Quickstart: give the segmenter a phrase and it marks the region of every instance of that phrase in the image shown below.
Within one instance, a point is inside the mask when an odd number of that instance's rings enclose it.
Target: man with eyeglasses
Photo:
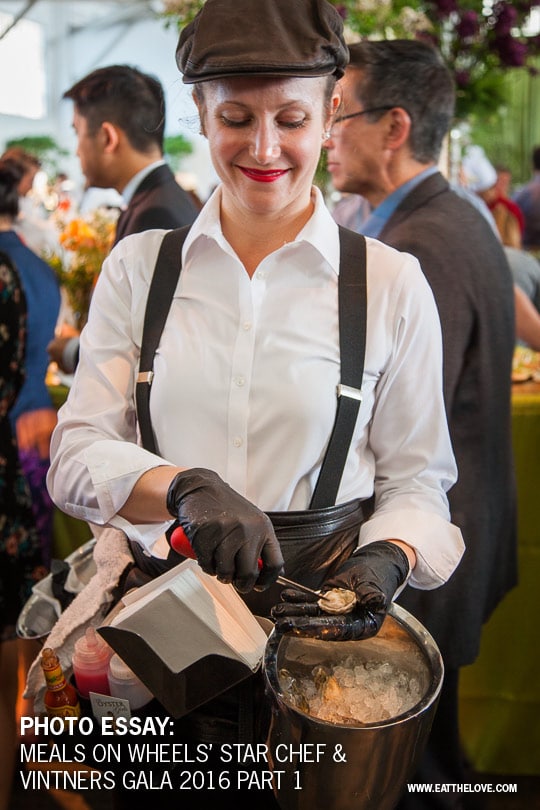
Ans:
[[[458,722],[459,668],[474,661],[478,653],[482,625],[503,596],[516,582],[515,500],[510,429],[511,366],[515,337],[513,281],[500,243],[482,214],[452,189],[438,168],[439,155],[454,114],[455,92],[451,76],[435,48],[415,40],[366,41],[350,46],[350,64],[342,81],[343,108],[326,143],[328,166],[336,190],[363,195],[372,209],[361,231],[418,258],[434,293],[441,319],[444,353],[444,396],[459,474],[458,483],[448,492],[452,519],[462,530],[466,545],[465,556],[448,583],[435,591],[407,590],[398,600],[430,630],[441,650],[446,668],[439,707],[424,759],[412,781],[431,783],[459,783],[464,781]],[[400,808],[461,808],[460,793],[405,794]],[[420,420],[423,403],[417,402]]]

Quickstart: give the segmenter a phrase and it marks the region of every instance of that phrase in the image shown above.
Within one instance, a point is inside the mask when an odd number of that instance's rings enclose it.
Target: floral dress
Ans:
[[[16,443],[12,433],[8,416],[24,379],[24,361],[26,305],[19,278],[11,262],[5,254],[0,253],[0,642],[16,637],[15,628],[18,615],[30,593],[33,584],[47,573],[43,566],[39,539],[34,521],[28,487],[20,469]]]

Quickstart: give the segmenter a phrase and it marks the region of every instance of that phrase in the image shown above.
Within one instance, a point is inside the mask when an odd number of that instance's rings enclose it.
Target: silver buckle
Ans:
[[[362,391],[353,387],[341,384],[337,384],[337,394],[338,398],[344,396],[354,399],[362,403]]]

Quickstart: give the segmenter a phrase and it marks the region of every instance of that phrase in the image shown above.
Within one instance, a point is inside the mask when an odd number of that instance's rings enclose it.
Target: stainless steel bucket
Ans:
[[[330,642],[271,634],[267,645],[264,662],[265,687],[272,706],[268,740],[275,794],[281,810],[393,810],[413,773],[424,748],[436,708],[443,677],[443,662],[434,640],[422,625],[402,607],[393,604],[378,635],[372,639],[352,642]],[[284,682],[284,669],[298,683],[304,683],[304,675],[322,664],[329,673],[345,659],[359,666],[359,671],[380,670],[383,662],[392,679],[398,671],[401,684],[413,678],[418,700],[394,716],[367,722],[355,719],[327,721],[308,713],[304,698],[298,700]]]
[[[49,574],[33,586],[31,595],[26,602],[18,617],[16,625],[16,632],[19,638],[29,640],[39,640],[43,642],[51,631],[63,610],[60,601],[53,595],[53,574]],[[75,595],[89,582],[96,572],[96,567],[93,555],[96,539],[92,538],[66,557],[64,562],[69,565],[69,572],[64,585],[65,590],[68,594]]]

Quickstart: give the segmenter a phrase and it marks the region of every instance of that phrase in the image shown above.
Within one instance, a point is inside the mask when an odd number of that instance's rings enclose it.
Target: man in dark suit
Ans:
[[[131,67],[123,65],[115,65],[94,70],[66,91],[63,97],[74,102],[73,126],[77,135],[79,161],[88,186],[100,188],[114,188],[122,195],[126,206],[117,222],[115,243],[127,235],[155,228],[171,229],[191,224],[199,212],[189,194],[179,185],[163,157],[163,146],[165,119],[165,100],[162,86],[158,80]],[[48,347],[50,356],[67,372],[74,370],[78,357],[78,339],[55,338]]]
[[[445,676],[439,708],[423,761],[413,782],[456,783],[464,781],[458,723],[458,668],[473,662],[478,654],[482,626],[505,593],[516,584],[517,561],[514,486],[511,440],[511,367],[515,338],[513,281],[502,247],[488,223],[470,203],[452,191],[437,165],[443,142],[452,121],[455,95],[452,79],[436,50],[418,41],[361,42],[350,47],[351,62],[341,83],[344,101],[326,145],[329,169],[336,189],[364,195],[373,208],[361,231],[417,257],[432,288],[441,319],[444,353],[444,392],[450,431],[458,466],[458,482],[448,493],[453,522],[461,528],[466,546],[464,558],[447,584],[431,592],[407,588],[398,601],[425,625],[439,645],[445,665]],[[406,794],[402,807],[460,807],[460,793]],[[421,420],[422,402],[417,403]]]
[[[165,100],[162,86],[158,80],[131,67],[123,65],[115,65],[94,70],[64,93],[63,97],[74,102],[73,126],[77,135],[79,160],[88,185],[100,188],[114,188],[123,196],[127,207],[120,216],[117,226],[116,241],[126,235],[154,228],[173,228],[193,223],[198,212],[187,192],[179,186],[163,157],[163,145],[165,121]]]
[[[198,212],[186,191],[180,187],[168,165],[161,164],[152,169],[137,186],[125,210],[121,213],[116,225],[115,244],[127,235],[155,228],[173,228],[191,224],[194,220]]]

